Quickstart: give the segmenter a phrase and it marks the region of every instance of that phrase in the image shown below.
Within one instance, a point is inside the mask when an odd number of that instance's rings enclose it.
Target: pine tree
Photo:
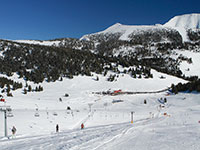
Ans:
[[[23,91],[25,92],[22,94],[27,94],[27,91],[25,87]]]
[[[32,90],[31,85],[28,85],[28,92],[31,92]]]
[[[39,89],[36,85],[35,92],[38,92],[39,90]]]
[[[99,77],[97,75],[96,80],[97,81],[99,81]]]
[[[40,84],[38,90],[39,91],[43,91],[43,88]]]

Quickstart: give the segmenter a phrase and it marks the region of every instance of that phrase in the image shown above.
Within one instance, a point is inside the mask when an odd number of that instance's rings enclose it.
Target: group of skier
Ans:
[[[13,139],[14,138],[17,130],[15,126],[13,126],[11,130],[12,134]],[[56,124],[56,133],[60,132],[59,131],[59,126],[60,125]],[[82,122],[81,127],[81,129],[84,129],[84,124]]]
[[[59,131],[59,126],[60,125],[56,124],[56,133],[60,132]],[[84,124],[82,122],[81,127],[81,129],[84,129]]]

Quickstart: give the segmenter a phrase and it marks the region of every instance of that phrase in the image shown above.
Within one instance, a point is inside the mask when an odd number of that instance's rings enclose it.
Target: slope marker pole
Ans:
[[[131,113],[131,123],[133,123],[133,113],[135,113],[133,110]]]

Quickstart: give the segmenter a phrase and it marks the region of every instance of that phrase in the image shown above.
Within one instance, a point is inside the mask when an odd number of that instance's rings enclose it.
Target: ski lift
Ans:
[[[35,117],[39,117],[40,116],[38,110],[39,110],[37,106],[36,111],[34,115]]]
[[[12,110],[9,106],[7,109],[8,114],[7,112],[7,117],[13,117],[14,116],[12,112]]]
[[[3,105],[5,106],[0,106],[0,111],[4,112],[4,116],[5,120],[4,118],[5,122],[4,121],[5,125],[5,127],[4,125],[5,131],[5,137],[8,137],[7,126],[7,112],[11,112],[12,108],[11,110],[10,106],[9,106]]]
[[[8,111],[7,117],[14,117],[13,113],[10,111]]]

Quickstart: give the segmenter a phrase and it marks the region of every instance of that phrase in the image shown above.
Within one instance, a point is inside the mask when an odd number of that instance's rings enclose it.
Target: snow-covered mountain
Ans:
[[[174,32],[178,31],[179,33],[182,37],[183,41],[188,41],[189,39],[187,34],[187,30],[190,29],[199,29],[200,27],[200,14],[186,14],[184,15],[176,16],[171,19],[166,23],[163,25],[159,24],[153,25],[125,25],[118,23],[115,24],[102,31],[96,33],[84,35],[79,39],[81,40],[69,38],[50,40],[45,41],[37,40],[15,40],[15,42],[31,44],[45,45],[48,46],[55,46],[59,47],[71,45],[72,44],[77,46],[73,46],[74,49],[81,49],[83,44],[84,44],[83,41],[89,41],[96,42],[100,40],[108,40],[111,38],[113,38],[121,40],[126,40],[130,41],[134,36],[135,39],[134,35],[138,35],[143,33],[147,33],[152,34],[155,32],[161,32],[160,35],[164,32],[168,32],[168,34]],[[167,38],[168,37],[163,37],[161,41],[161,42],[164,41],[167,42],[172,40]]]
[[[200,14],[188,14],[184,15],[176,16],[171,19],[166,23],[162,26],[166,27],[170,27],[175,29],[182,35],[183,41],[188,41],[190,40],[188,36],[188,32],[186,32],[190,29],[200,29]]]
[[[200,72],[197,68],[198,60],[200,45],[200,31],[197,29],[199,21],[199,14],[190,14],[188,15],[176,16],[167,23],[163,25],[159,24],[155,25],[142,26],[130,25],[124,25],[117,23],[103,31],[91,34],[85,35],[81,39],[66,38],[43,41],[35,40],[28,40],[2,41],[1,51],[0,54],[3,59],[5,55],[12,57],[15,62],[20,69],[22,65],[19,62],[14,51],[17,53],[23,53],[23,55],[30,55],[30,58],[20,58],[25,60],[31,64],[24,64],[22,68],[30,69],[34,65],[29,61],[31,57],[36,55],[32,55],[32,51],[19,51],[18,48],[23,47],[34,49],[37,53],[37,58],[41,58],[41,63],[42,62],[44,54],[40,52],[44,49],[53,49],[50,51],[61,48],[63,52],[63,50],[69,53],[73,52],[74,54],[73,59],[81,62],[83,61],[86,65],[90,65],[86,62],[82,56],[80,61],[76,54],[87,56],[82,52],[90,52],[86,54],[89,56],[91,51],[94,54],[100,54],[101,56],[112,57],[112,56],[121,58],[129,64],[134,64],[146,65],[159,71],[181,77],[200,76]],[[6,56],[5,59],[1,61],[7,62],[6,67],[10,75],[9,67],[10,59]],[[36,74],[39,71],[32,71],[39,67],[33,67],[31,74]],[[89,74],[88,69],[84,69],[84,73]],[[63,73],[58,72],[56,77],[59,77]],[[45,69],[47,76],[49,77],[48,69]],[[36,45],[40,45],[44,46],[43,48],[35,46]],[[70,51],[75,49],[80,51],[78,52]],[[70,59],[66,59],[71,63],[74,65]],[[45,66],[40,63],[40,68]],[[6,49],[12,49],[12,51],[6,51]],[[60,59],[65,63],[66,63],[65,59]],[[61,72],[67,72],[64,68]],[[23,71],[22,74],[30,74]],[[104,69],[100,64],[101,70]],[[48,54],[47,50],[43,51]],[[61,52],[59,56],[63,56]],[[80,66],[79,72],[80,74],[81,67]],[[183,26],[189,27],[187,29]],[[56,65],[52,64],[55,68]],[[43,54],[40,57],[39,54]],[[68,58],[68,55],[64,56]],[[71,66],[70,64],[65,66]],[[79,67],[73,67],[74,69]],[[77,75],[77,72],[73,73]],[[122,64],[123,61],[119,62]],[[192,55],[187,55],[189,53]],[[50,64],[48,61],[47,64]],[[45,48],[50,47],[52,48]]]
[[[199,29],[200,27],[200,14],[188,14],[184,15],[176,16],[171,19],[166,23],[165,22],[164,26],[175,27],[180,27],[188,29],[190,28],[191,29]]]
[[[101,37],[105,39],[103,40],[108,40],[112,38],[112,36],[116,39],[120,40],[129,41],[136,37],[134,36],[140,35],[146,33],[152,34],[157,33],[155,32],[162,34],[163,32],[162,40],[159,41],[169,41],[171,40],[167,38],[164,33],[177,32],[171,28],[168,28],[163,26],[159,24],[155,25],[148,25],[150,26],[144,25],[146,26],[140,25],[136,25],[138,26],[132,25],[123,25],[119,23],[117,23],[115,24],[103,31],[92,34],[85,35],[79,39],[81,40],[85,40],[90,41],[90,40],[94,41],[99,41],[98,39],[99,37],[102,41]]]
[[[187,29],[199,29],[200,27],[200,14],[185,14],[187,15],[176,16],[169,20],[169,22],[168,22],[163,25],[159,24],[146,26],[138,25],[139,26],[131,25],[123,25],[119,23],[117,23],[115,24],[103,31],[92,34],[85,35],[80,39],[85,40],[90,40],[94,39],[94,36],[100,36],[104,35],[106,40],[109,34],[110,35],[116,34],[119,36],[117,36],[119,40],[130,40],[132,39],[132,35],[138,35],[145,32],[151,33],[156,32],[170,32],[175,32],[174,30],[178,31],[179,33],[182,37],[183,41],[187,41],[189,40],[187,36]],[[164,41],[168,41],[170,39],[165,38]]]
[[[199,56],[199,52],[200,46],[199,47],[200,37],[200,14],[185,14],[187,15],[176,16],[168,22],[163,25],[160,24],[144,26],[142,25],[124,25],[117,23],[106,29],[106,30],[91,34],[85,35],[79,40],[81,40],[94,42],[96,46],[96,52],[104,53],[104,55],[124,56],[139,57],[140,59],[149,58],[155,58],[154,56],[167,58],[169,57],[171,59],[185,57],[183,58],[190,58],[194,62],[186,63],[182,60],[175,60],[178,62],[182,72],[186,74],[191,73],[191,69],[195,64],[196,57]],[[190,75],[200,75],[200,71],[198,74],[197,68],[193,70],[197,73],[193,73]],[[146,55],[141,55],[142,50]],[[169,63],[168,59],[165,64]],[[189,68],[182,69],[187,66]],[[186,54],[190,53],[190,55]],[[180,57],[179,56],[182,53]]]
[[[34,44],[50,46],[63,47],[71,47],[74,49],[81,49],[87,47],[86,45],[90,45],[90,49],[95,49],[95,45],[98,45],[99,42],[111,40],[113,40],[111,39],[118,40],[129,41],[134,40],[139,38],[137,37],[145,39],[145,36],[150,36],[150,38],[146,38],[146,40],[152,43],[156,42],[174,42],[178,37],[178,41],[180,42],[190,41],[190,38],[188,34],[188,30],[191,29],[195,30],[200,28],[200,14],[186,14],[184,15],[176,16],[171,19],[166,23],[163,25],[159,24],[153,25],[125,25],[118,23],[115,24],[102,31],[95,33],[84,35],[80,39],[73,39],[69,38],[50,40],[46,41],[30,40],[15,40],[15,42],[25,43],[30,44]],[[88,41],[93,42],[91,43],[87,43]],[[141,35],[145,35],[143,36],[141,37]],[[174,37],[176,38],[171,38]]]

